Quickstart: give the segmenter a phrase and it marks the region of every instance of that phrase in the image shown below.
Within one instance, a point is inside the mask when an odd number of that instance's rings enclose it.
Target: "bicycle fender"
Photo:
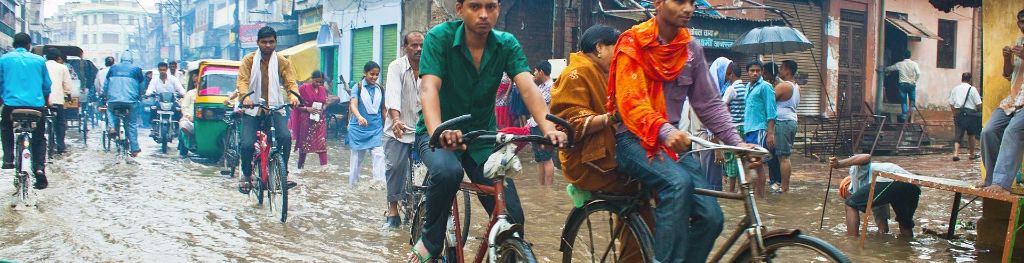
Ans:
[[[497,251],[498,241],[511,237],[523,237],[524,229],[521,224],[513,224],[507,221],[507,215],[501,215],[491,230],[488,236],[488,240],[490,245],[488,249],[489,251],[489,262],[495,262],[497,259]]]

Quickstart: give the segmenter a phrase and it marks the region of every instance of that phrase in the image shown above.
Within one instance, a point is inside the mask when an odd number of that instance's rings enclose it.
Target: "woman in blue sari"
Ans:
[[[362,161],[368,152],[372,154],[373,158],[372,162],[374,178],[384,178],[384,157],[383,152],[380,148],[382,144],[383,134],[383,99],[384,93],[378,82],[381,69],[377,63],[370,61],[364,65],[364,78],[351,89],[349,108],[350,114],[348,129],[348,145],[351,151],[349,184],[355,186],[360,176],[360,168]]]

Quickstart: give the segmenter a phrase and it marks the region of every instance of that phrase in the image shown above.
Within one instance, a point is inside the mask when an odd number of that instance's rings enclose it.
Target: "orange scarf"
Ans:
[[[610,67],[607,108],[609,112],[615,112],[622,116],[622,120],[628,130],[640,138],[643,147],[647,150],[649,158],[654,156],[661,148],[673,159],[677,159],[676,154],[658,141],[659,129],[667,122],[663,89],[663,83],[676,79],[688,60],[688,45],[692,38],[687,28],[680,28],[675,38],[670,43],[662,45],[659,41],[657,21],[653,18],[643,23],[639,24],[624,32],[617,42]],[[619,78],[643,79],[642,81],[628,82],[617,83]],[[621,105],[617,104],[616,96],[621,96]]]

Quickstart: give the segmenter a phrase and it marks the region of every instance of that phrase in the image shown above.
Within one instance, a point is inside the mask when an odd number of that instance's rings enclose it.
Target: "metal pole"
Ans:
[[[22,3],[21,16],[23,20],[22,23],[22,32],[27,33],[28,33],[28,21],[27,12],[29,1],[25,0],[26,1],[22,1]]]
[[[235,45],[234,55],[233,60],[242,60],[242,54],[240,36],[240,0],[235,0],[234,24],[235,40],[234,47]]]
[[[875,111],[881,114],[881,110],[883,99],[883,93],[885,77],[884,65],[885,37],[885,0],[879,0],[878,28],[877,30],[878,40],[876,50],[876,81],[875,104]]]
[[[184,60],[184,52],[185,48],[183,44],[184,42],[184,35],[185,31],[183,27],[183,22],[182,11],[183,7],[182,0],[178,0],[177,16],[179,41],[179,49],[178,60],[180,61]]]

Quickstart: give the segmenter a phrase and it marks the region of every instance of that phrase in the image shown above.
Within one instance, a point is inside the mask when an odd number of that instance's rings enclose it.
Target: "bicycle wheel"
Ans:
[[[26,159],[22,154],[25,150],[24,141],[29,139],[29,137],[25,135],[20,135],[18,141],[16,144],[16,148],[15,152],[17,157],[15,159],[15,171],[16,176],[15,181],[19,200],[23,203],[27,202],[29,189],[28,184],[28,174],[22,171],[22,166],[24,165],[23,160]],[[28,160],[32,160],[29,156]]]
[[[498,254],[496,262],[505,263],[519,263],[523,262],[528,263],[533,263],[537,262],[536,258],[530,246],[525,241],[518,237],[509,237],[502,240],[498,241],[499,245],[497,252]]]
[[[268,205],[268,209],[271,215],[276,215],[279,211],[278,195],[282,188],[280,182],[280,174],[276,172],[277,168],[274,159],[276,157],[271,156],[267,163],[266,171],[267,175],[266,182],[265,180],[266,190],[265,197]]]
[[[287,172],[279,153],[275,153],[269,164],[268,170],[270,173],[269,179],[271,182],[273,192],[270,196],[273,203],[274,193],[278,195],[276,198],[278,199],[277,205],[280,212],[280,219],[281,223],[285,223],[287,219],[288,205],[287,173]]]
[[[410,237],[409,244],[413,247],[420,238],[422,234],[423,225],[423,221],[425,217],[426,210],[425,205],[425,201],[419,201],[415,206],[414,211],[415,211],[411,218],[406,220],[411,221]]]
[[[605,202],[591,202],[583,207],[575,209],[570,215],[566,222],[561,239],[560,249],[563,253],[563,262],[654,262],[654,257],[652,236],[643,219],[636,213],[629,213],[624,218],[617,213],[620,209]]]
[[[798,234],[790,236],[776,236],[770,237],[765,240],[765,256],[768,262],[834,262],[845,263],[850,261],[842,252],[825,241],[811,236]],[[754,262],[749,249],[743,249],[741,252],[732,262]]]

